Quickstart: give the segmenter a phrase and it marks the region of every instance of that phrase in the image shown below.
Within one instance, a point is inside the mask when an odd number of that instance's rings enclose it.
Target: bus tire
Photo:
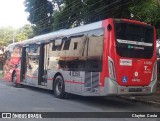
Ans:
[[[13,85],[16,87],[21,87],[21,85],[17,83],[17,77],[16,72],[14,72],[12,78]]]
[[[64,90],[65,87],[63,77],[59,75],[59,76],[56,77],[54,81],[55,81],[54,86],[54,93],[55,97],[62,99],[65,98],[65,90],[64,92],[65,88]]]

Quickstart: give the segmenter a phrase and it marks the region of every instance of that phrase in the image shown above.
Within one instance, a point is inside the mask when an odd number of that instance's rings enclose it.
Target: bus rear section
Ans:
[[[153,26],[135,21],[127,20],[113,20],[110,24],[114,29],[110,30],[113,32],[108,36],[110,36],[109,41],[108,62],[109,74],[109,78],[105,78],[105,83],[104,90],[106,90],[106,94],[121,95],[127,94],[130,95],[142,95],[151,94],[155,92],[156,90],[157,72],[156,53],[156,44],[155,31]]]

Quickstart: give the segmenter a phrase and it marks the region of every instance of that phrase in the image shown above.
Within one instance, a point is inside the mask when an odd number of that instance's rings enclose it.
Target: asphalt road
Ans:
[[[52,91],[43,90],[26,86],[22,88],[16,88],[11,84],[5,83],[7,82],[0,81],[0,112],[52,112],[158,112],[160,111],[160,107],[154,105],[142,104],[144,103],[130,101],[117,97],[107,97],[103,98],[95,97],[86,97],[76,96],[72,95],[67,98],[69,99],[58,99],[54,97]],[[96,119],[65,119],[61,118],[63,119],[53,119],[55,120],[66,121],[75,120],[73,121],[88,120],[96,121],[98,120]],[[134,119],[124,119],[120,118],[122,119],[110,119],[108,120],[119,121],[126,120],[124,121],[132,120],[136,120]],[[97,121],[102,121],[100,120],[106,121],[107,119],[103,119],[101,118]],[[152,119],[152,120],[156,121],[160,121],[160,119]],[[135,119],[139,121],[144,120],[145,119]],[[52,119],[46,119],[47,121],[50,120],[54,120]],[[151,119],[146,119],[150,121]]]

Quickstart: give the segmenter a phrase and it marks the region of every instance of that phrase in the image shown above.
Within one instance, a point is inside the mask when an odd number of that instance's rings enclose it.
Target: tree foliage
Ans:
[[[105,19],[106,18],[121,18],[122,16],[127,17],[129,16],[129,11],[127,8],[128,5],[132,3],[131,2],[130,0],[108,0],[98,0],[100,1],[94,0],[64,0],[64,5],[63,10],[59,11],[56,11],[56,13],[54,17],[53,15],[54,21],[53,26],[54,30],[58,29],[67,28],[78,26],[82,24],[86,24],[101,20]]]
[[[134,4],[129,8],[130,13],[134,14],[133,15],[133,18],[131,18],[137,20],[152,24],[153,25],[157,28],[157,32],[160,37],[160,1],[158,0],[142,0],[144,1],[140,0],[142,1],[138,0],[135,0]]]
[[[0,29],[0,45],[2,46],[3,45],[4,46],[8,44],[9,42],[10,44],[10,42],[13,38],[13,36],[14,28],[10,27],[4,27],[6,28],[3,27],[1,28]]]
[[[25,25],[17,30],[16,29],[15,36],[15,40],[18,41],[27,40],[25,39],[31,38],[35,35],[33,35],[33,30],[31,26],[27,24],[28,25]]]
[[[134,4],[129,8],[130,13],[134,14],[133,15],[133,18],[131,18],[137,20],[141,21],[153,24],[153,25],[157,25],[157,28],[160,21],[160,3],[159,5],[158,0],[135,0]]]
[[[33,33],[32,27],[29,25],[24,25],[24,26],[18,29],[15,29],[11,27],[6,27],[0,28],[0,44],[1,46],[5,46],[13,42],[13,40],[16,42],[20,41],[25,40],[34,36]]]
[[[50,32],[56,30],[69,28],[78,26],[84,24],[86,24],[101,20],[108,18],[124,18],[133,19],[153,24],[158,30],[160,27],[160,0],[26,0],[25,4],[26,8],[26,10],[30,15],[28,19],[35,27],[40,29],[41,30],[40,35],[41,33]],[[48,27],[44,26],[39,26],[43,23],[47,23],[50,27],[51,28],[46,31],[42,31]],[[50,16],[47,22],[44,21],[48,14],[49,12]],[[36,22],[43,21],[42,23],[40,24]],[[48,6],[43,10],[42,10],[44,6]],[[34,31],[38,31],[35,28]],[[50,21],[49,25],[48,22],[48,21]]]
[[[28,20],[33,24],[34,34],[37,35],[46,33],[51,31],[52,30],[52,26],[51,25],[53,21],[52,20],[53,11],[53,7],[52,3],[46,0],[25,0],[24,4],[26,8],[26,11],[30,13],[29,14]]]

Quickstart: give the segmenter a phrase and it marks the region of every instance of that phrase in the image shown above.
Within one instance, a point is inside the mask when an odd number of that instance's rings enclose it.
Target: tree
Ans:
[[[31,25],[24,25],[24,26],[18,29],[15,29],[11,27],[6,27],[0,28],[0,45],[3,46],[7,46],[9,44],[13,43],[13,38],[15,42],[21,41],[25,40],[34,36],[33,33],[33,31]]]
[[[13,40],[13,38],[14,28],[10,27],[4,27],[6,28],[2,27],[4,28],[0,28],[0,44],[1,46],[5,46]]]
[[[133,19],[144,22],[149,23],[156,26],[157,30],[159,30],[160,26],[160,0],[52,0],[46,1],[48,0],[42,0],[42,2],[39,1],[41,0],[26,0],[26,10],[30,13],[29,20],[32,24],[34,24],[37,29],[38,27],[42,30],[46,28],[45,26],[41,26],[39,27],[39,25],[37,22],[42,21],[41,25],[45,23],[47,24],[48,20],[47,22],[43,21],[47,12],[48,11],[39,11],[41,10],[39,6],[43,4],[47,6],[47,8],[50,8],[50,22],[49,27],[50,25],[50,30],[45,32],[41,31],[42,34],[43,33],[53,31],[61,29],[65,29],[75,27],[81,25],[90,23],[108,18],[124,18]],[[33,30],[36,31],[36,29]],[[52,7],[52,12],[51,10]]]
[[[25,40],[29,38],[31,38],[35,35],[33,35],[33,30],[31,26],[32,25],[27,25],[29,24],[25,25],[17,30],[15,33],[15,41],[18,41],[16,42],[20,41]]]
[[[53,6],[51,2],[46,0],[25,0],[24,4],[26,8],[26,11],[30,13],[29,14],[28,20],[33,24],[34,34],[37,35],[38,35],[50,32],[52,29],[52,25],[53,19],[52,21],[53,10]]]
[[[98,0],[100,1],[94,0],[64,0],[63,7],[61,10],[62,11],[57,11],[57,13],[53,16],[54,20],[53,26],[55,30],[64,28],[68,28],[78,26],[82,24],[86,24],[112,17],[115,18],[121,18],[122,16],[129,17],[130,17],[129,11],[127,6],[133,2],[129,0],[107,0]]]
[[[160,7],[160,0],[157,0],[157,1]]]
[[[160,31],[159,33],[160,25],[160,4],[157,2],[160,0],[135,0],[134,4],[129,8],[130,13],[134,14],[133,15],[132,19],[138,20],[141,21],[152,24],[152,25],[156,26],[157,30],[157,31],[160,37]]]

